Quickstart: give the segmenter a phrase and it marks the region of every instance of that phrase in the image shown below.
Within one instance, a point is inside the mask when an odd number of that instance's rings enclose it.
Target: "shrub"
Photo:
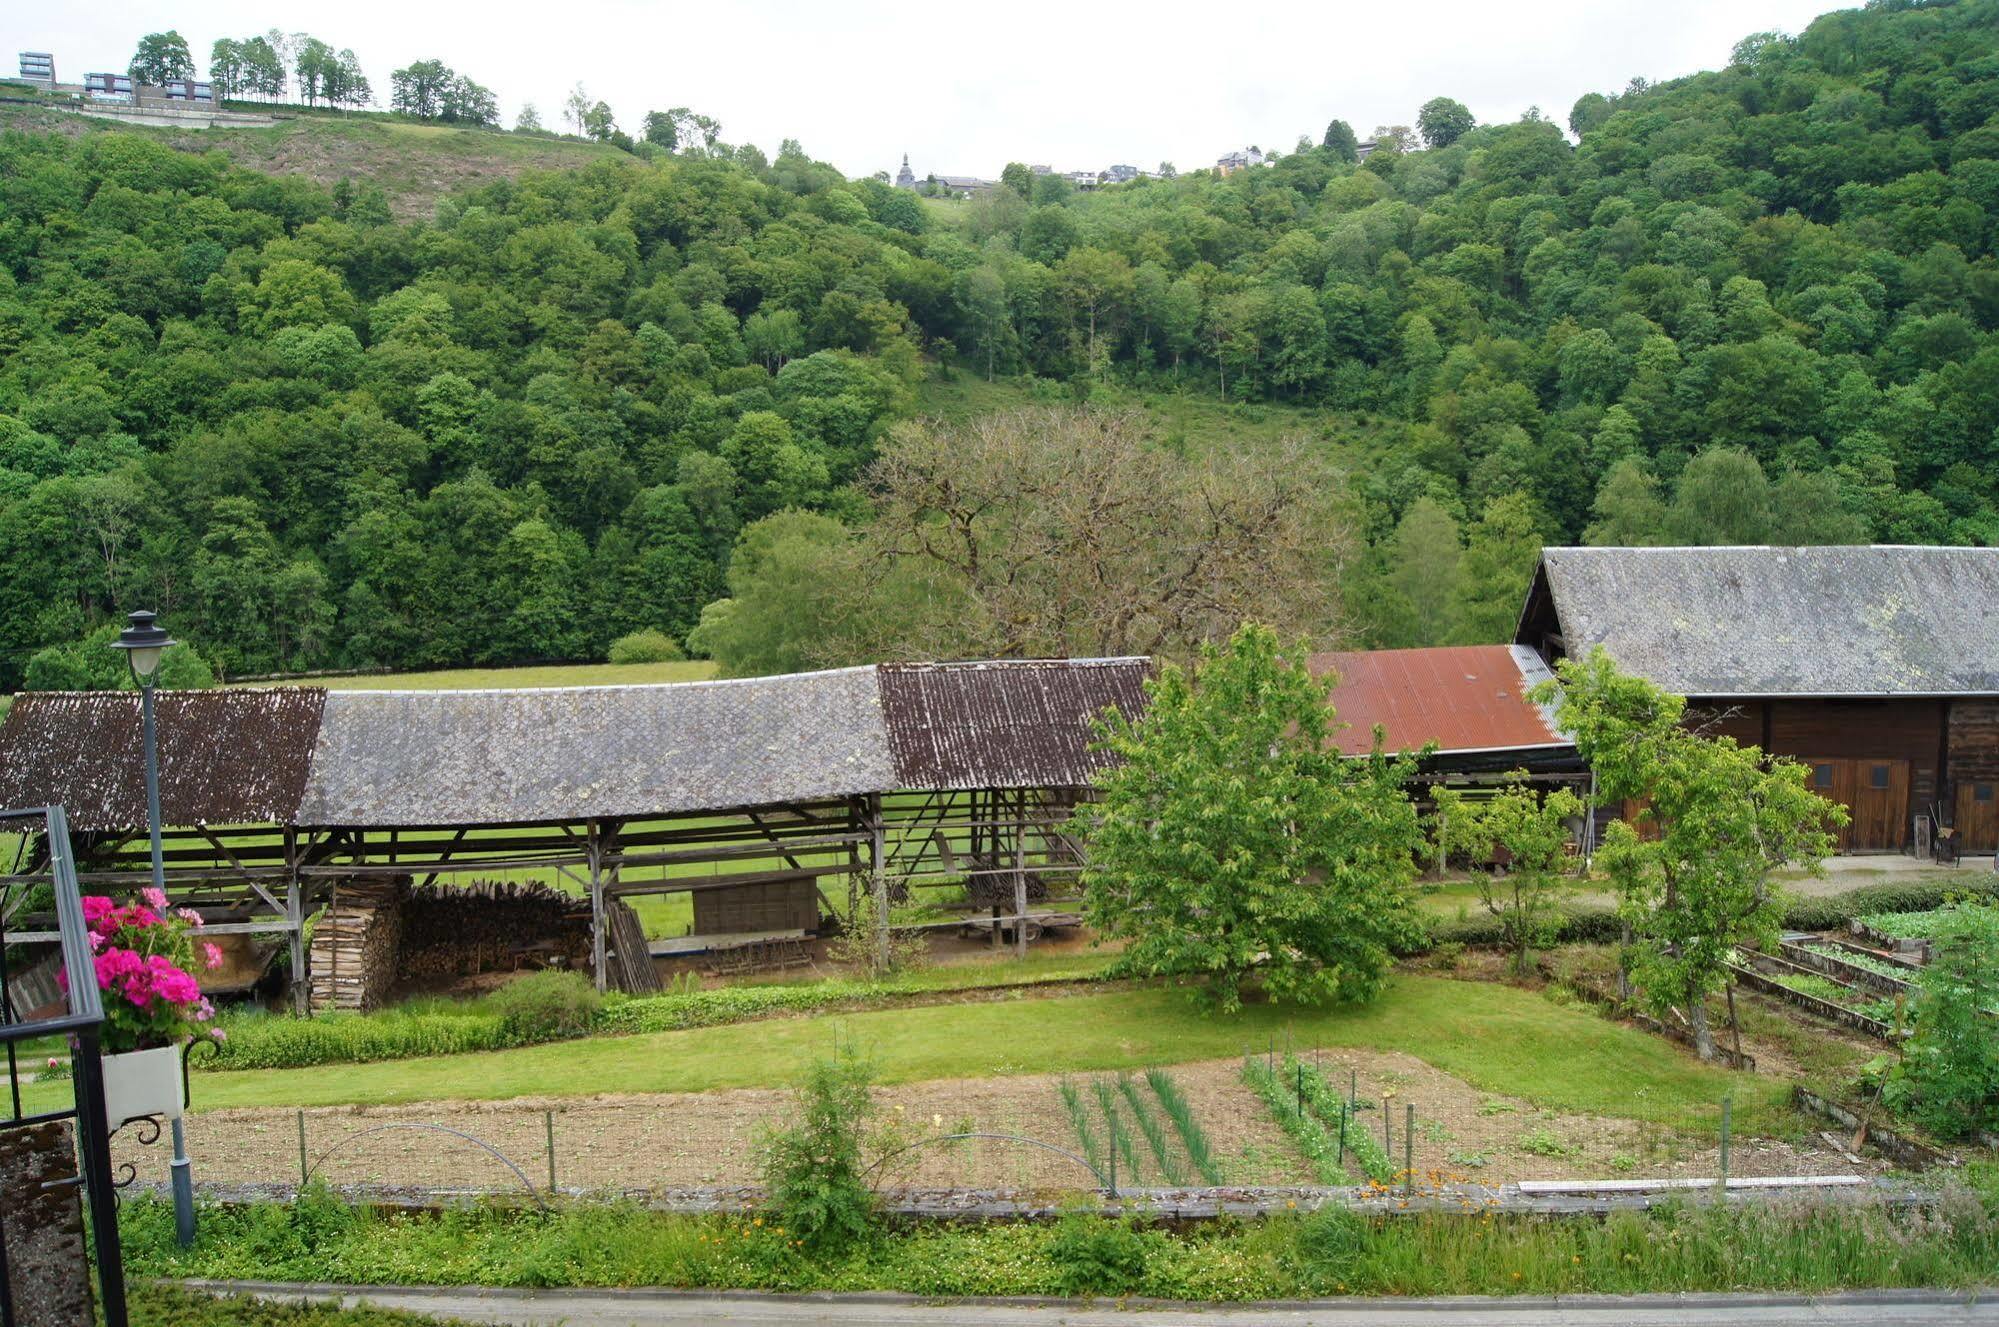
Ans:
[[[520,1045],[582,1035],[590,1030],[603,1001],[589,979],[579,972],[549,969],[518,978],[495,992],[487,1001],[493,1012],[499,1015],[508,1036]]]
[[[1073,1296],[1126,1293],[1144,1277],[1152,1246],[1157,1240],[1127,1222],[1106,1220],[1093,1215],[1075,1212],[1064,1215],[1046,1249],[1061,1294]]]
[[[870,1142],[887,1143],[877,1136],[872,1067],[849,1048],[831,1057],[813,1061],[795,1094],[791,1126],[769,1130],[763,1140],[765,1189],[773,1206],[802,1245],[817,1252],[835,1251],[867,1237],[877,1208],[875,1194],[863,1178],[863,1152]]]
[[[1999,1007],[1999,906],[1960,904],[1936,914],[1932,959],[1919,976],[1922,997],[1917,1004],[1914,1031],[1902,1062],[1886,1087],[1890,1104],[1910,1111],[1923,1126],[1947,1137],[1963,1136],[1974,1130],[1999,1128],[1999,1026],[1987,1011]]]
[[[611,643],[607,653],[607,662],[618,665],[677,662],[685,659],[685,654],[680,645],[671,637],[655,629],[647,628],[625,634]]]

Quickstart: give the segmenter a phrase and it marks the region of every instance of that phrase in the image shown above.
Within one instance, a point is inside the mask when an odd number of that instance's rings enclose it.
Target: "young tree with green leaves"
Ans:
[[[1706,1000],[1727,986],[1727,956],[1739,946],[1775,945],[1784,898],[1770,876],[1782,866],[1817,872],[1836,845],[1835,828],[1847,820],[1846,810],[1807,787],[1805,766],[1723,738],[1703,738],[1682,725],[1685,699],[1620,671],[1600,648],[1558,664],[1558,681],[1541,684],[1534,699],[1557,704],[1556,721],[1597,775],[1599,792],[1606,800],[1638,807],[1634,819],[1612,822],[1596,860],[1619,895],[1619,910],[1634,935],[1625,953],[1631,972],[1655,1013],[1683,1012],[1702,1060],[1715,1057]]]
[[[1120,762],[1099,777],[1100,800],[1080,807],[1073,825],[1088,845],[1084,913],[1102,937],[1126,942],[1117,969],[1132,975],[1199,979],[1204,1002],[1231,1014],[1239,1010],[1252,983],[1271,999],[1309,1003],[1370,999],[1381,990],[1394,944],[1413,926],[1406,894],[1423,837],[1404,785],[1414,770],[1414,758],[1343,757],[1330,741],[1329,680],[1312,678],[1301,652],[1286,653],[1271,629],[1248,623],[1223,647],[1206,647],[1193,674],[1169,663],[1147,687],[1148,705],[1136,719],[1112,712],[1100,723],[1100,741]]]
[[[1498,921],[1516,974],[1526,972],[1531,947],[1553,943],[1559,904],[1575,887],[1569,872],[1568,848],[1573,839],[1570,825],[1584,813],[1583,801],[1568,788],[1541,793],[1526,785],[1524,776],[1480,796],[1463,787],[1433,786],[1432,833],[1440,854],[1467,862],[1483,907]]]

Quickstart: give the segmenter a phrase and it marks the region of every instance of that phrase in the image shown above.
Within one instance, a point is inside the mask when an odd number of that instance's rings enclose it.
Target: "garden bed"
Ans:
[[[759,1131],[789,1108],[789,1094],[772,1088],[312,1109],[304,1112],[309,1161],[337,1147],[315,1172],[333,1183],[402,1184],[442,1188],[499,1188],[515,1182],[501,1164],[472,1144],[431,1130],[396,1127],[345,1142],[348,1136],[383,1125],[439,1125],[481,1138],[519,1165],[539,1189],[547,1183],[548,1130],[553,1127],[557,1186],[593,1190],[698,1188],[755,1182]],[[1539,1109],[1523,1100],[1486,1093],[1407,1054],[1327,1049],[1297,1053],[1339,1091],[1359,1095],[1358,1128],[1380,1142],[1383,1100],[1391,1103],[1389,1152],[1401,1169],[1408,1101],[1417,1105],[1415,1164],[1422,1182],[1455,1176],[1489,1185],[1521,1179],[1712,1175],[1717,1162],[1712,1108],[1686,1118],[1685,1127]],[[1073,1149],[1077,1146],[1056,1074],[909,1082],[879,1089],[879,1096],[912,1138],[973,1131],[1021,1134]],[[1314,1184],[1318,1176],[1256,1093],[1241,1081],[1242,1060],[1236,1058],[1173,1066],[1166,1071],[1206,1135],[1226,1184]],[[196,1180],[232,1183],[296,1183],[300,1173],[298,1112],[284,1107],[199,1111],[186,1120]],[[980,1141],[926,1149],[885,1184],[979,1188],[1092,1188],[1095,1181],[1076,1163],[1038,1148]],[[1731,1173],[1742,1175],[1824,1174],[1850,1170],[1847,1160],[1814,1144],[1739,1135],[1731,1148]],[[114,1149],[146,1174],[163,1172],[165,1158],[120,1134]],[[1102,1108],[1089,1079],[1075,1081],[1093,1120]],[[1157,1167],[1140,1155],[1140,1180],[1153,1182]],[[1151,1147],[1135,1124],[1130,1126],[1133,1150]]]

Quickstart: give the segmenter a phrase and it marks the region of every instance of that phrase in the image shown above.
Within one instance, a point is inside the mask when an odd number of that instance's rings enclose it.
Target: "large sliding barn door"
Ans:
[[[1821,795],[1848,807],[1850,822],[1839,831],[1839,851],[1897,851],[1906,846],[1909,830],[1908,802],[1911,764],[1906,760],[1842,759],[1807,759],[1810,786]]]

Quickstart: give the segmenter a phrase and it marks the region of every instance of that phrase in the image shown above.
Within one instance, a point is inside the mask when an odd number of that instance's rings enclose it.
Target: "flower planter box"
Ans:
[[[183,1115],[185,1104],[180,1048],[171,1046],[102,1056],[106,1124],[114,1130],[128,1120],[146,1116],[173,1119]]]

